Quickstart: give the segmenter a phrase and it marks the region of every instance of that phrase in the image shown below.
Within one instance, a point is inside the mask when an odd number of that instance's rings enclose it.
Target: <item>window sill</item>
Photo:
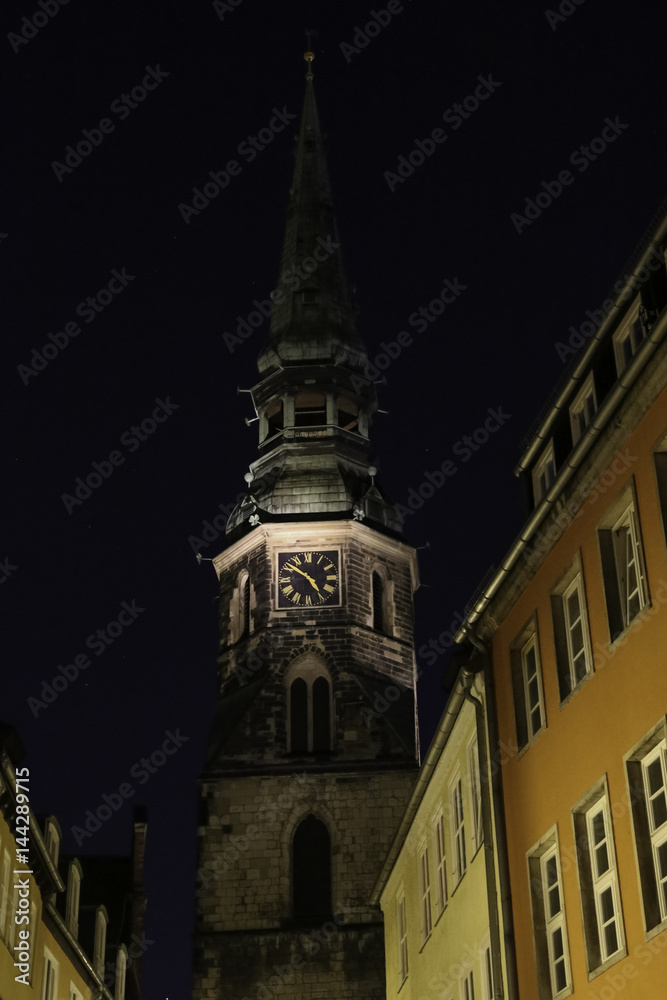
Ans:
[[[594,969],[588,972],[588,978],[589,982],[601,975],[618,962],[627,957],[627,946],[624,945],[618,952],[611,956]]]
[[[535,744],[541,735],[547,728],[546,721],[535,734],[530,739],[526,744],[517,751],[516,756],[518,760],[527,753],[530,748]]]
[[[657,924],[645,932],[644,938],[646,942],[651,940],[660,934],[667,929],[667,917]]]
[[[580,691],[585,686],[587,682],[591,680],[594,675],[594,671],[591,669],[578,683],[559,704],[559,709],[562,711],[569,703]]]

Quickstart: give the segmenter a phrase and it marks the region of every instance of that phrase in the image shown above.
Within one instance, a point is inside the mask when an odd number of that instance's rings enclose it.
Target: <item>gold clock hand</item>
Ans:
[[[308,574],[301,570],[297,567],[294,567],[294,570],[306,578],[309,582],[319,594],[319,588],[313,578]]]

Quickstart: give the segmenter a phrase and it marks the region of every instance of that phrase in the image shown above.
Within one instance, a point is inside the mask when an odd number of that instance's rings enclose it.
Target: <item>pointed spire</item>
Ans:
[[[295,162],[277,290],[283,293],[273,308],[269,340],[258,361],[261,373],[283,364],[344,359],[354,368],[363,368],[367,363],[364,348],[356,330],[356,312],[351,291],[344,272],[325,155],[324,142],[315,101],[312,66],[314,54],[308,50],[303,57],[307,63],[305,96],[295,155]]]

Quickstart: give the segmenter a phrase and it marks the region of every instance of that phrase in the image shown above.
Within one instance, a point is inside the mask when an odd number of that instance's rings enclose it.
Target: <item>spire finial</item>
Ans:
[[[315,33],[314,29],[305,29],[305,34],[306,34],[308,50],[304,54],[304,58],[308,64],[308,70],[306,74],[306,81],[313,81],[312,62],[316,56],[312,50],[311,35]]]

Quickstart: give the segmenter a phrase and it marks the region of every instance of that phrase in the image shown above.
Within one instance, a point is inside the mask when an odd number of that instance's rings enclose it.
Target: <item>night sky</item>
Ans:
[[[324,130],[344,261],[360,305],[360,328],[383,385],[372,435],[383,487],[402,505],[448,460],[446,481],[406,519],[406,536],[420,551],[422,585],[416,596],[417,649],[450,628],[490,566],[498,563],[522,524],[523,500],[513,473],[524,438],[569,359],[568,340],[607,295],[667,191],[664,121],[664,17],[654,3],[563,2],[549,14],[538,3],[310,2],[71,1],[50,15],[58,0],[8,0],[3,6],[4,195],[0,217],[3,287],[4,517],[0,561],[4,653],[2,718],[16,727],[25,745],[35,811],[59,816],[66,852],[119,854],[129,849],[133,803],[148,805],[148,948],[144,969],[147,1000],[188,997],[196,838],[196,785],[214,705],[216,681],[216,577],[209,563],[194,560],[205,525],[234,503],[258,444],[251,399],[237,390],[257,383],[256,358],[268,329],[267,319],[244,340],[236,331],[275,286],[303,91],[305,27],[315,27],[315,89]],[[449,650],[419,656],[422,744],[425,751],[444,706],[443,676]],[[135,793],[79,850],[72,830],[125,782]],[[84,668],[48,706],[42,688],[78,657]],[[152,775],[136,764],[162,748],[167,731],[184,740]],[[213,172],[226,186],[194,214],[188,210]],[[96,470],[106,473],[88,496],[76,497],[77,482]],[[224,546],[212,527],[200,554],[210,559]],[[481,445],[490,411],[501,415]]]

